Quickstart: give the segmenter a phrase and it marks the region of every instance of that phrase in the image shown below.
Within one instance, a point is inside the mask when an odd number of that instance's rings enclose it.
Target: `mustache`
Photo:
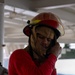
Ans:
[[[41,44],[42,47],[46,49],[48,49],[49,46],[47,46],[43,44]]]

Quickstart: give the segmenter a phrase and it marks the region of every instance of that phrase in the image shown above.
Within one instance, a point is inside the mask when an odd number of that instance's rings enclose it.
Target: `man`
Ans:
[[[61,48],[58,42],[57,43],[57,39],[61,36],[64,35],[64,30],[61,22],[59,18],[53,14],[51,13],[44,12],[42,13],[41,13],[36,16],[30,21],[28,21],[28,25],[23,29],[24,34],[28,36],[29,38],[28,42],[28,46],[24,49],[18,49],[13,52],[10,57],[9,63],[8,74],[11,75],[56,75],[55,63],[56,63],[58,57],[61,52]]]
[[[2,66],[1,61],[0,63],[0,75],[8,75],[8,70]]]

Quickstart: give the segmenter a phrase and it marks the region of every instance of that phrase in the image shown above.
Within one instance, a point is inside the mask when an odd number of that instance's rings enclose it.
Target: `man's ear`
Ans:
[[[23,33],[28,36],[30,36],[32,31],[31,32],[32,27],[29,25],[28,25],[23,29]]]

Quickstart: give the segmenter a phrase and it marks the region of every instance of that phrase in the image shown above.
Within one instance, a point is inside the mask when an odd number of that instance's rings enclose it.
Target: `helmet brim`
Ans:
[[[43,20],[36,23],[35,21],[35,23],[33,22],[28,25],[23,29],[23,33],[28,36],[32,35],[31,34],[31,30],[32,26],[37,26],[35,25],[39,26],[38,25],[40,26],[45,25],[43,26],[47,26],[56,30],[60,33],[61,36],[64,35],[64,31],[63,26],[58,23],[57,21],[51,20]]]

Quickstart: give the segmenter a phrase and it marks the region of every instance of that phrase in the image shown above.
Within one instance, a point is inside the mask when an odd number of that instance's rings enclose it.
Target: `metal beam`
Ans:
[[[35,10],[37,8],[47,7],[51,6],[49,7],[60,6],[58,7],[62,6],[60,7],[65,7],[65,5],[69,6],[73,6],[74,3],[75,5],[75,0],[56,0],[58,1],[52,0],[31,0],[33,1],[29,0],[5,0],[5,5],[8,5],[21,8],[24,9],[31,9]]]
[[[70,6],[74,4],[75,4],[75,0],[56,0],[58,1],[52,0],[35,0],[34,3],[35,1],[34,7],[37,8],[47,7],[52,6],[50,7],[55,6],[60,6],[65,7],[65,5],[69,6],[70,4]]]
[[[4,3],[4,0],[0,0],[0,3]]]
[[[59,39],[58,42],[63,43],[67,43],[67,44],[71,43],[75,43],[75,39],[69,39],[71,38],[67,39],[63,38],[65,39]]]
[[[31,5],[31,1],[27,0],[5,0],[5,5],[10,5],[11,6],[20,8],[25,9],[29,9],[30,5]]]
[[[5,17],[4,18],[4,23],[9,23],[11,26],[11,24],[16,25],[20,26],[19,25],[21,26],[28,23],[26,23],[26,22],[22,20],[18,20],[14,18],[12,19]]]
[[[28,38],[5,38],[4,41],[6,43],[27,43],[28,42]]]
[[[28,38],[5,38],[4,41],[6,43],[28,43]],[[58,42],[63,43],[75,43],[75,39],[69,39],[71,38],[67,39],[58,39]]]
[[[45,9],[40,9],[42,10],[38,10],[38,12],[52,12],[57,15],[62,19],[67,21],[75,23],[75,14],[74,14],[70,12],[68,12],[62,9],[63,10],[59,9],[47,9],[49,10]]]

